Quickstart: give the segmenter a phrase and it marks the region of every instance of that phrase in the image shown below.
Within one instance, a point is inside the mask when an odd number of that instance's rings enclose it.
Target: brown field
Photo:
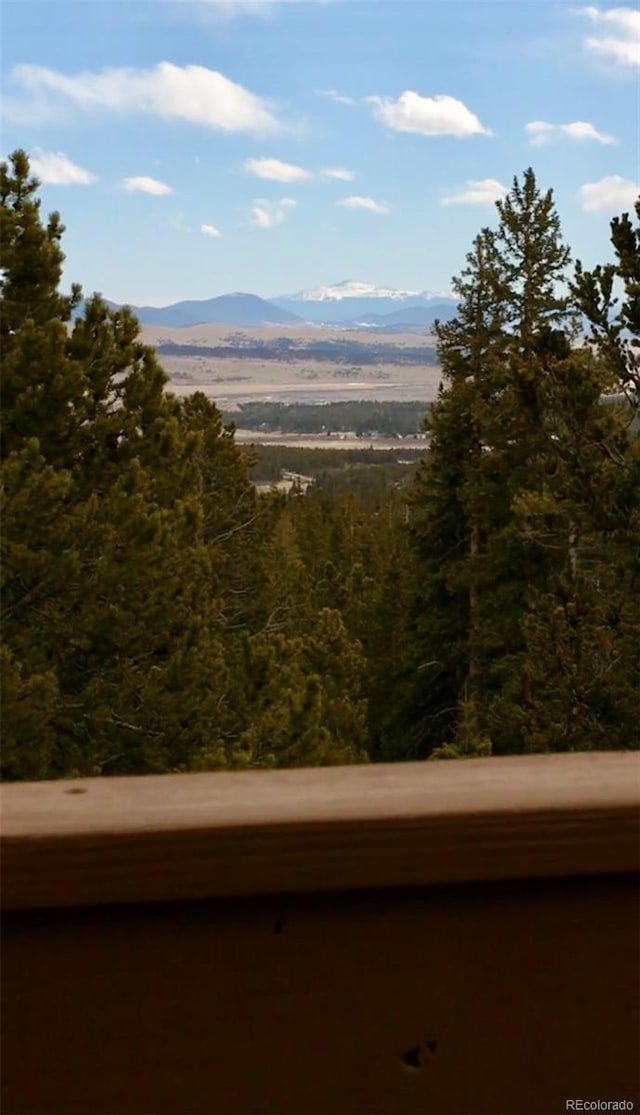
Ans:
[[[243,402],[270,399],[285,402],[323,402],[368,398],[383,401],[435,400],[440,379],[440,368],[431,364],[417,365],[390,364],[345,367],[344,363],[306,359],[301,352],[299,360],[272,360],[247,357],[227,358],[162,356],[161,361],[171,380],[170,390],[179,396],[201,391],[225,409],[233,409]],[[285,327],[253,329],[216,325],[203,325],[180,329],[161,326],[142,326],[142,340],[153,345],[166,342],[194,345],[213,346],[229,343],[231,337],[243,334],[256,340],[285,336],[300,340],[328,339],[366,341],[367,333]],[[375,334],[375,345],[433,347],[434,337],[426,334]]]
[[[279,337],[286,337],[300,341],[335,340],[349,340],[362,343],[370,336],[377,344],[402,345],[414,347],[435,345],[434,334],[409,332],[400,334],[369,333],[365,330],[342,330],[323,327],[285,325],[266,327],[250,327],[219,324],[205,324],[178,328],[158,325],[141,325],[142,341],[154,345],[164,342],[210,346],[219,345],[233,337],[242,334],[253,340],[272,340]]]

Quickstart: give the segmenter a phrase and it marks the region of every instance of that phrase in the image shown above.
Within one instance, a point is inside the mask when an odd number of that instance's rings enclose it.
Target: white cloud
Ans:
[[[613,57],[623,65],[640,66],[640,45],[636,42],[628,41],[618,38],[607,37],[603,38],[588,37],[585,41],[585,46],[591,51]]]
[[[341,94],[335,90],[329,89],[331,90],[316,90],[316,95],[324,97],[334,102],[339,104],[351,106],[356,104],[355,99],[349,96]]]
[[[574,14],[581,15],[587,18],[594,24],[603,24],[612,32],[603,36],[589,36],[584,41],[585,47],[590,51],[613,58],[623,66],[640,66],[640,11],[625,7],[602,10],[594,5],[574,10]]]
[[[396,131],[417,133],[427,136],[451,135],[457,138],[463,138],[478,134],[491,135],[490,130],[484,127],[476,116],[460,101],[450,96],[440,95],[431,98],[422,96],[412,91],[405,91],[395,100],[385,97],[371,96],[364,99],[374,106],[374,114],[379,121]]]
[[[353,181],[355,177],[354,172],[343,168],[326,168],[321,171],[322,178],[341,181]]]
[[[121,183],[122,188],[129,192],[137,192],[144,193],[156,196],[165,196],[173,193],[173,189],[166,184],[158,180],[148,176],[138,176],[123,179]]]
[[[221,236],[220,231],[214,226],[210,224],[202,224],[200,227],[200,232],[208,237],[217,238]]]
[[[578,192],[584,212],[607,212],[616,213],[632,210],[640,192],[640,183],[622,177],[618,175],[609,175],[597,182],[583,184]]]
[[[96,181],[96,175],[72,162],[63,152],[45,152],[41,151],[30,159],[30,166],[32,171],[40,180],[43,184],[60,185],[85,185]]]
[[[342,207],[350,209],[360,209],[365,210],[379,214],[388,214],[391,210],[386,204],[379,202],[368,196],[351,196],[344,199],[338,203]]]
[[[165,61],[150,69],[114,68],[68,76],[52,69],[36,65],[19,65],[12,70],[12,77],[23,89],[22,101],[17,106],[21,120],[28,117],[30,108],[37,117],[43,107],[51,117],[56,101],[59,107],[71,105],[86,110],[99,109],[128,113],[136,112],[169,120],[177,120],[229,132],[267,133],[277,130],[278,125],[268,103],[218,72],[198,65],[178,66]],[[24,93],[31,97],[31,102],[25,100]]]
[[[640,35],[640,12],[630,8],[616,8],[602,11],[595,6],[588,6],[577,10],[575,14],[581,14],[595,22],[602,22],[612,24],[630,35]]]
[[[295,207],[298,202],[289,198],[283,198],[278,201],[272,201],[264,199],[255,199],[250,212],[251,223],[256,227],[266,230],[276,227],[284,221],[287,209]]]
[[[507,188],[497,180],[491,178],[480,180],[468,180],[465,185],[465,189],[460,192],[449,195],[442,198],[440,204],[447,206],[452,205],[492,205],[498,200],[503,198],[508,192]]]
[[[617,143],[615,137],[607,133],[597,131],[591,123],[583,121],[577,121],[565,124],[554,124],[542,121],[533,121],[525,125],[525,131],[530,135],[532,145],[542,146],[564,136],[577,142],[595,141],[605,145]]]
[[[244,169],[249,173],[263,179],[288,183],[295,183],[309,180],[312,176],[308,171],[298,166],[286,163],[275,158],[248,158],[244,164]]]

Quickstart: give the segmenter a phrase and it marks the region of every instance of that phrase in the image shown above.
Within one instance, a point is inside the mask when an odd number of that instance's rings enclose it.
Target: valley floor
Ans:
[[[436,399],[441,377],[440,366],[394,366],[365,370],[349,369],[347,375],[344,368],[325,364],[321,371],[291,363],[272,361],[256,366],[256,361],[230,360],[209,360],[201,358],[162,357],[162,364],[171,379],[169,390],[181,397],[200,391],[222,408],[228,410],[247,402],[273,399],[283,403],[306,402],[319,404],[335,401],[369,398],[379,401],[405,401],[420,400],[431,402]]]

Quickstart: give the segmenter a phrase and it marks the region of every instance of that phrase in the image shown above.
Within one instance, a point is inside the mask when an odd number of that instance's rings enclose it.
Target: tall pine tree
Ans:
[[[523,538],[513,504],[521,488],[536,483],[530,471],[545,439],[544,425],[551,369],[569,354],[573,324],[566,299],[559,294],[569,260],[551,190],[542,193],[530,168],[497,206],[499,222],[496,230],[483,229],[455,286],[461,300],[455,320],[437,327],[439,357],[443,368],[443,388],[426,424],[431,440],[414,494],[411,529],[416,566],[416,588],[409,634],[412,645],[413,686],[407,713],[418,729],[418,753],[468,754],[522,750],[521,709],[528,699],[527,679],[522,670],[525,643],[522,624],[531,587],[546,582],[551,557],[530,538]]]
[[[55,213],[43,227],[27,156],[18,150],[0,170],[0,188],[3,243],[2,312],[3,385],[2,408],[2,502],[3,774],[10,778],[187,769],[197,749],[215,744],[221,761],[234,761],[225,750],[224,694],[228,681],[221,636],[221,601],[216,590],[211,548],[206,544],[202,492],[203,433],[177,401],[165,393],[166,378],[152,350],[139,341],[137,322],[127,310],[110,311],[97,296],[89,300],[81,318],[70,322],[81,292],[75,286],[69,298],[58,293],[64,257],[59,243],[63,229]],[[235,471],[247,472],[238,455]]]

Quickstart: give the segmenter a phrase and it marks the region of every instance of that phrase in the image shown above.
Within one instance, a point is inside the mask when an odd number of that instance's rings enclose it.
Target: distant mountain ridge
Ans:
[[[136,306],[131,307],[141,323],[181,327],[203,324],[220,324],[254,326],[302,324],[302,320],[294,314],[250,293],[237,292],[205,300],[186,300],[162,307]]]
[[[446,317],[451,316],[451,311],[448,303],[439,303],[433,302],[430,307],[420,306],[410,306],[388,313],[381,314],[377,313],[368,313],[362,316],[358,323],[359,327],[380,328],[385,328],[407,324],[418,326],[431,326],[437,316]]]
[[[323,324],[357,325],[361,323],[373,325],[374,321],[368,318],[375,316],[377,326],[408,324],[430,326],[437,317],[451,317],[458,300],[448,293],[434,294],[427,291],[418,292],[394,289],[390,287],[379,287],[353,280],[346,280],[333,286],[321,287],[271,299],[272,303],[311,322]]]
[[[323,287],[266,300],[250,293],[237,292],[203,300],[185,300],[161,307],[130,306],[141,324],[160,325],[177,328],[206,324],[220,324],[248,327],[322,325],[344,328],[398,331],[402,325],[429,327],[435,319],[452,317],[457,302],[452,296],[403,291],[347,280],[332,287]],[[109,306],[116,308],[120,303],[108,301]]]

